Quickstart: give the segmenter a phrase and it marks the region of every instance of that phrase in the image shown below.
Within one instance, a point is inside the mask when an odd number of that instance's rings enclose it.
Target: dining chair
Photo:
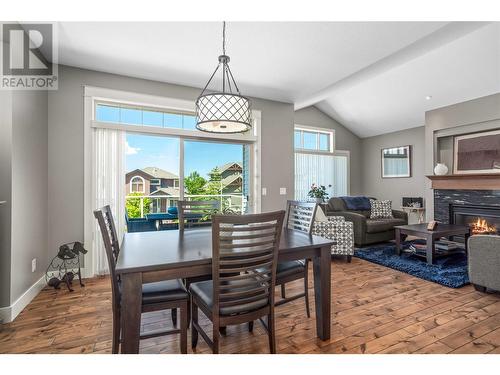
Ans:
[[[179,224],[179,229],[180,233],[184,232],[185,228],[189,228],[193,229],[203,227],[207,227],[211,225],[213,215],[219,213],[221,206],[220,201],[214,200],[195,201],[179,200],[177,204]],[[184,279],[184,283],[187,289],[189,289],[190,284],[195,282],[202,281],[211,280],[211,275],[201,276],[188,278]],[[191,310],[188,305],[188,327],[190,322],[190,312]],[[211,244],[207,244],[208,247]]]
[[[219,352],[219,331],[221,327],[252,322],[259,319],[268,333],[270,352],[276,353],[274,311],[274,292],[279,245],[285,211],[246,215],[217,215],[213,217],[212,234],[212,280],[192,283],[190,287],[191,302],[192,348],[196,348],[199,333],[215,354]],[[198,323],[198,308],[213,323],[212,340]],[[261,319],[267,315],[267,323]]]
[[[177,326],[176,309],[180,309],[180,329],[160,330],[145,334],[141,334],[140,339],[146,339],[171,334],[175,334],[180,333],[180,345],[181,353],[187,353],[187,322],[188,294],[186,288],[180,280],[168,280],[164,281],[143,284],[142,289],[142,313],[172,309],[172,319],[174,326]],[[120,250],[117,234],[111,210],[109,205],[108,205],[94,211],[94,215],[97,220],[104,243],[111,278],[112,296],[113,327],[112,352],[114,354],[118,353],[121,335],[121,284],[119,276],[115,273],[116,264]]]
[[[281,286],[281,299],[276,302],[276,306],[304,297],[305,298],[306,314],[309,319],[310,315],[310,308],[308,290],[308,275],[309,259],[299,260],[279,262],[277,266],[277,276],[276,285]],[[287,205],[285,227],[291,229],[302,231],[311,235],[317,208],[317,203],[296,201],[288,200]],[[288,297],[286,295],[286,283],[301,279],[304,281],[304,292]]]
[[[193,228],[206,226],[210,226],[212,221],[212,216],[220,212],[221,206],[220,201],[215,200],[195,201],[180,200],[178,203],[178,209],[179,229],[182,233],[187,228]]]

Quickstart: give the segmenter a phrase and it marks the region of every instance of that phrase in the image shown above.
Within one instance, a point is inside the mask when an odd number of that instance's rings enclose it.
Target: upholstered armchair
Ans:
[[[484,292],[489,289],[500,291],[500,236],[496,235],[474,235],[469,238],[468,243],[468,269],[470,282],[476,290]]]
[[[326,238],[336,240],[338,244],[331,246],[331,255],[343,255],[347,257],[347,261],[351,262],[352,255],[354,254],[354,236],[353,223],[349,221],[345,221],[345,218],[341,216],[330,216],[327,221],[314,221],[312,234]]]

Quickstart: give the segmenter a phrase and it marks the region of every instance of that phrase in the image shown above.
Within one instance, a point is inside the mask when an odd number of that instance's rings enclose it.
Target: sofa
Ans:
[[[500,291],[500,236],[496,235],[473,235],[468,240],[468,270],[470,282],[476,290],[484,292],[488,289]]]
[[[408,213],[397,210],[392,210],[393,218],[375,219],[370,219],[371,211],[365,209],[358,210],[348,209],[344,200],[338,196],[330,199],[324,207],[327,216],[343,216],[345,220],[353,223],[354,231],[354,242],[356,246],[364,246],[375,243],[393,240],[395,239],[395,226],[404,225],[408,225]],[[375,199],[377,198],[367,197],[370,199]]]

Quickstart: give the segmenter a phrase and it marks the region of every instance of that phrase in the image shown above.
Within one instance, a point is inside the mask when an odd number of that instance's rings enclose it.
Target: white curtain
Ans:
[[[122,239],[125,228],[125,158],[126,133],[124,131],[108,129],[103,129],[95,128],[93,131],[93,165],[92,198],[93,205],[92,210],[102,207],[106,205],[110,205],[115,222],[118,238]],[[108,265],[104,246],[100,231],[96,221],[93,230],[93,249],[94,269],[99,274],[103,274],[108,273]]]
[[[328,155],[301,153],[296,152],[295,155],[295,199],[300,200],[305,200],[309,199],[307,195],[313,183],[317,185],[324,185],[329,196],[343,196],[348,195],[348,157],[343,155]]]

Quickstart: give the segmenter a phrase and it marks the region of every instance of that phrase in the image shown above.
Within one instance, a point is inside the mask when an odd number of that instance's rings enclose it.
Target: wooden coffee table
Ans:
[[[401,256],[401,235],[413,235],[419,237],[425,238],[427,243],[426,252],[426,259],[428,264],[433,264],[434,260],[436,257],[434,244],[436,240],[442,237],[450,237],[456,235],[463,235],[465,240],[465,250],[467,253],[467,242],[468,238],[471,234],[471,230],[469,226],[462,225],[438,224],[434,231],[427,230],[427,223],[423,223],[421,224],[406,225],[400,226],[395,226],[396,248],[396,254]]]

